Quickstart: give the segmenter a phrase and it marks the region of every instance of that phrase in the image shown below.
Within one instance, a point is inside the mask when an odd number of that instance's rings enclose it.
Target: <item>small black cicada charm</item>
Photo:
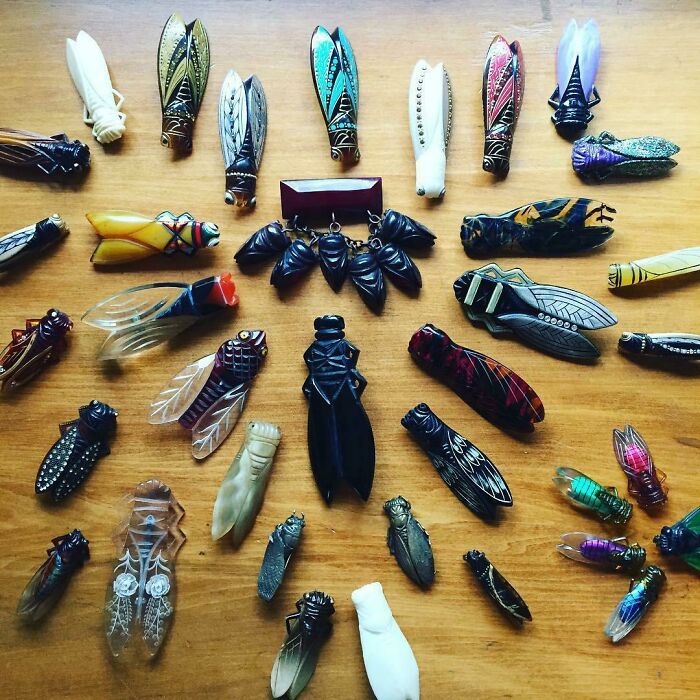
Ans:
[[[0,165],[9,171],[18,170],[55,178],[81,173],[90,167],[90,151],[87,145],[77,140],[70,142],[66,134],[60,134],[48,137],[32,132],[0,127]]]
[[[315,319],[314,326],[316,339],[303,356],[309,372],[302,389],[308,401],[308,447],[312,470],[318,487],[327,503],[332,501],[336,484],[343,479],[348,482],[365,502],[369,497],[373,482],[375,463],[375,449],[372,427],[360,399],[367,383],[356,367],[360,351],[345,338],[343,317],[327,315]]]
[[[420,586],[425,587],[429,586],[433,583],[435,575],[434,559],[428,534],[418,521],[414,518],[411,509],[411,504],[400,495],[385,502],[384,511],[389,518],[390,524],[387,534],[387,544],[391,553],[396,559],[400,567],[408,577]]]
[[[532,620],[532,616],[525,602],[513,587],[498,571],[487,558],[484,553],[477,550],[472,550],[466,553],[463,557],[487,595],[512,619],[519,623]]]
[[[284,523],[279,523],[269,537],[258,579],[258,594],[262,599],[269,601],[273,598],[282,583],[287,566],[300,541],[305,522],[303,512],[300,518],[293,512]]]
[[[63,593],[74,572],[84,564],[89,558],[88,540],[84,538],[80,530],[75,529],[69,533],[55,538],[51,541],[54,546],[47,550],[48,557],[34,574],[22,593],[17,608],[17,613],[23,620],[34,622],[42,618],[54,605]]]
[[[497,468],[490,459],[473,444],[442,421],[424,402],[411,409],[402,419],[401,423],[418,441],[427,454],[441,478],[459,500],[480,518],[488,521],[496,518],[498,507],[510,507],[514,503],[508,486]]]
[[[289,615],[285,618],[287,634],[273,666],[271,677],[272,698],[296,698],[304,689],[314,673],[322,645],[332,633],[331,617],[335,611],[333,598],[319,590],[305,593],[296,603],[297,613]]]
[[[79,418],[59,425],[61,436],[44,458],[36,478],[35,490],[37,494],[48,493],[54,502],[58,502],[64,499],[78,487],[90,473],[99,459],[110,453],[109,437],[116,429],[117,411],[106,404],[95,400],[79,409]]]
[[[683,362],[700,360],[700,335],[687,333],[656,333],[624,332],[619,339],[618,348],[620,352],[631,355],[641,355],[654,358],[663,358],[675,361],[679,360]]]

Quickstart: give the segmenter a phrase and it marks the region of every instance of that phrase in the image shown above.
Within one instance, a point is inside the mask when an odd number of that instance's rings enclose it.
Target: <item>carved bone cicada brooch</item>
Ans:
[[[513,333],[520,339],[538,349],[559,357],[576,360],[590,360],[599,356],[599,350],[579,331],[600,329],[617,324],[617,319],[609,310],[593,299],[579,292],[556,286],[535,283],[520,268],[504,271],[495,262],[463,274],[454,284],[454,294],[472,321],[484,323],[494,335]]]
[[[337,292],[349,276],[366,305],[378,312],[382,309],[386,296],[385,274],[396,286],[408,292],[416,292],[422,285],[421,273],[404,248],[425,249],[434,245],[435,237],[426,227],[407,216],[391,209],[382,212],[382,178],[341,178],[335,179],[281,181],[280,186],[283,217],[289,220],[285,226],[279,221],[272,222],[252,235],[235,254],[235,261],[245,267],[279,255],[271,274],[270,283],[279,289],[285,289],[296,283],[318,262],[329,285]],[[353,217],[369,216],[369,236],[367,240],[355,240],[344,234],[336,217],[342,215]],[[331,223],[326,231],[315,230],[308,225],[309,220],[324,218]]]

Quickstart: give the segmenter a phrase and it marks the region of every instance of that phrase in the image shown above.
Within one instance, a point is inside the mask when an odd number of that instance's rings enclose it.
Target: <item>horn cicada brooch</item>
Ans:
[[[311,70],[318,100],[325,121],[331,148],[331,156],[334,160],[355,162],[360,159],[357,134],[357,125],[359,106],[359,78],[353,50],[343,30],[339,27],[331,34],[322,26],[317,26],[311,38],[310,54]]]
[[[187,25],[181,16],[175,13],[168,19],[160,39],[157,62],[162,114],[162,126],[161,145],[180,151],[189,152],[192,148],[193,127],[198,114],[207,83],[210,65],[210,53],[207,33],[199,18]]]
[[[0,272],[4,272],[15,264],[30,258],[56,243],[69,233],[68,226],[59,214],[52,214],[51,216],[31,225],[0,237]]]
[[[493,335],[514,334],[520,339],[538,349],[556,356],[576,360],[590,360],[599,356],[599,350],[580,331],[601,329],[616,324],[618,320],[609,310],[593,299],[579,292],[552,285],[536,284],[520,268],[504,271],[495,262],[482,267],[463,274],[454,282],[454,293],[469,318],[474,322],[483,323]]]
[[[88,170],[90,163],[90,151],[87,145],[77,140],[71,142],[65,133],[52,136],[45,136],[32,132],[0,127],[0,168],[9,173],[15,171],[24,172],[56,178],[78,174]]]
[[[148,656],[157,654],[163,643],[173,617],[175,600],[175,575],[174,560],[177,552],[187,539],[179,524],[185,513],[168,486],[158,480],[152,479],[138,484],[129,499],[130,515],[115,533],[114,539],[118,546],[118,560],[107,592],[104,616],[106,638],[112,654],[116,657],[123,651],[137,627]]]
[[[415,292],[423,285],[420,272],[405,249],[426,249],[434,244],[435,237],[426,227],[409,217],[391,209],[382,212],[382,178],[341,178],[337,179],[281,181],[280,186],[283,217],[288,220],[286,225],[276,220],[254,233],[235,254],[235,261],[243,267],[275,257],[279,257],[271,273],[270,283],[279,289],[286,289],[299,281],[318,263],[327,282],[335,291],[339,291],[348,275],[366,305],[376,311],[382,310],[386,296],[385,276],[405,292]],[[368,217],[369,237],[365,240],[353,239],[344,234],[336,216]],[[322,218],[330,222],[327,231],[315,230],[308,225],[309,221]]]
[[[510,157],[514,133],[524,94],[524,67],[521,47],[518,41],[510,43],[501,35],[495,35],[488,51],[483,72],[482,98],[485,135],[483,169],[499,176],[507,175],[510,165]]]

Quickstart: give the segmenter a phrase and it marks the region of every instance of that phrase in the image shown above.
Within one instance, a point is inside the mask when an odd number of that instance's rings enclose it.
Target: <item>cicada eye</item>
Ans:
[[[238,335],[239,339],[243,340],[247,340],[250,336],[250,333],[247,331],[241,331]]]
[[[261,355],[262,357],[266,357],[268,353],[268,349],[267,347],[263,347],[261,351]]]

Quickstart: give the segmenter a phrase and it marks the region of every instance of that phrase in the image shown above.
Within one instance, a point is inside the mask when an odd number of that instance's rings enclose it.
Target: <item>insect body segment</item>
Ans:
[[[632,504],[618,496],[617,490],[613,487],[604,487],[577,470],[567,467],[558,467],[553,481],[562,494],[574,503],[587,509],[595,512],[602,521],[609,521],[617,525],[625,525],[631,516],[633,508]]]
[[[495,519],[499,506],[508,507],[512,506],[513,501],[511,493],[503,477],[490,459],[473,444],[447,425],[423,403],[410,410],[402,419],[401,423],[419,442],[428,455],[439,475],[457,498],[478,516],[485,520]]]
[[[35,484],[35,493],[40,494],[47,494],[56,502],[63,500],[73,492],[87,477],[92,471],[100,458],[110,453],[109,439],[116,428],[117,411],[108,405],[94,399],[87,405],[79,408],[79,418],[59,425],[61,436],[46,455],[38,471]]]
[[[279,523],[269,537],[268,542],[258,578],[258,594],[262,599],[269,601],[273,598],[283,581],[284,574],[292,555],[299,544],[305,523],[303,513],[300,517],[293,513],[283,523]]]
[[[48,557],[35,573],[23,591],[17,607],[17,613],[24,621],[33,622],[38,620],[48,613],[63,593],[74,572],[81,567],[89,558],[88,540],[85,539],[80,530],[76,529],[64,535],[54,538],[52,542],[54,546],[47,550]]]
[[[215,247],[219,241],[218,227],[214,223],[196,221],[192,215],[186,212],[177,216],[167,211],[161,213],[154,217],[149,217],[133,212],[117,210],[90,212],[86,216],[102,239],[90,258],[93,263],[100,265],[120,264],[146,258],[159,253],[169,256],[178,252],[191,257],[198,249]]]
[[[560,535],[563,542],[557,545],[557,550],[563,555],[573,560],[627,573],[632,573],[638,571],[643,567],[646,557],[646,549],[635,543],[631,545],[625,537],[621,537],[610,539],[581,532],[573,532]]]
[[[59,214],[52,214],[51,216],[31,225],[0,237],[0,272],[3,272],[20,262],[28,259],[34,255],[42,252],[47,248],[59,241],[70,232],[66,223]]]
[[[152,479],[138,484],[129,501],[131,508],[130,516],[115,534],[115,539],[119,541],[118,562],[114,569],[113,579],[108,589],[105,608],[105,632],[112,655],[118,656],[127,645],[137,625],[148,654],[153,656],[159,651],[167,633],[174,613],[175,591],[175,579],[174,558],[187,537],[178,525],[186,513],[167,486],[158,480]]]
[[[621,352],[633,355],[640,355],[684,361],[691,361],[700,359],[700,335],[694,334],[666,333],[649,334],[624,332],[618,342],[618,348]]]
[[[32,132],[0,127],[0,166],[5,166],[10,172],[14,169],[57,178],[81,173],[87,170],[90,164],[90,152],[88,146],[78,140],[70,142],[66,134],[58,134],[54,136],[45,136]]]
[[[614,644],[627,636],[636,626],[647,611],[650,605],[655,602],[666,579],[665,573],[661,568],[652,565],[644,569],[639,576],[631,581],[629,592],[625,595],[611,615],[605,629],[605,634]]]
[[[662,554],[679,556],[683,561],[696,570],[700,570],[700,506],[689,513],[682,519],[673,525],[662,527],[661,531],[653,540],[659,550]]]
[[[12,329],[11,334],[11,341],[0,353],[0,384],[3,390],[14,389],[30,381],[49,364],[57,363],[67,346],[66,335],[74,326],[67,314],[55,309],[50,309],[42,319],[26,319],[25,329]]]
[[[293,700],[303,691],[315,671],[321,648],[332,632],[330,618],[335,611],[333,598],[319,590],[305,593],[296,603],[297,613],[289,615],[285,618],[287,635],[277,656],[271,674],[271,688],[273,698],[287,698]]]
[[[552,285],[541,285],[534,282],[519,268],[504,271],[496,263],[492,263],[464,274],[454,282],[454,292],[457,299],[463,305],[468,316],[472,321],[484,323],[493,334],[513,333],[536,348],[567,359],[586,360],[598,357],[600,352],[578,329],[592,330],[611,326],[617,323],[617,319],[609,310],[593,299],[579,292]]]

